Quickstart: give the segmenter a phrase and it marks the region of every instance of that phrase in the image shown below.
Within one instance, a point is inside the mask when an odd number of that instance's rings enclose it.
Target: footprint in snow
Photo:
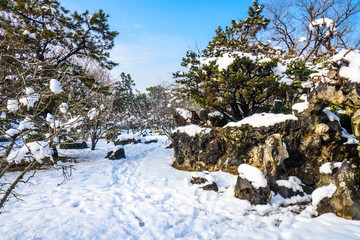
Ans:
[[[71,207],[75,208],[79,207],[80,203],[81,202],[77,201],[73,203],[72,202]]]

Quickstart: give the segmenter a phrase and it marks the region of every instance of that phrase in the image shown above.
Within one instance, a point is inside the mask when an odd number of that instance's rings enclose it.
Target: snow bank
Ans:
[[[238,168],[239,175],[240,177],[248,180],[254,187],[258,189],[261,187],[263,188],[267,186],[267,181],[263,173],[257,168],[247,164],[241,164]]]
[[[211,128],[204,128],[197,125],[192,124],[190,125],[176,128],[173,132],[173,133],[176,132],[185,133],[190,136],[193,137],[196,135],[201,134],[207,134],[211,132]]]
[[[122,141],[129,139],[143,140],[144,138],[138,134],[128,134],[122,133],[121,135],[117,137],[115,141],[117,140]]]
[[[342,77],[349,79],[349,81],[354,82],[360,83],[360,51],[358,50],[354,50],[349,52],[349,50],[343,49],[342,49],[339,53],[333,56],[330,60],[336,62],[342,59],[344,59],[348,61],[349,62],[348,66],[342,66],[338,74]]]
[[[331,183],[332,184],[328,184],[330,185],[320,187],[314,190],[312,194],[312,205],[315,207],[319,204],[322,199],[326,198],[330,198],[335,193],[336,189],[337,189],[335,185]]]
[[[124,149],[123,145],[118,145],[116,146],[109,151],[111,151],[115,153],[117,151],[121,149]]]
[[[297,206],[283,206],[298,202],[307,202],[309,195],[285,199],[278,195],[274,196],[269,204],[262,206],[253,206],[247,201],[234,198],[234,188],[237,176],[224,172],[201,172],[202,176],[217,183],[220,192],[204,191],[197,186],[189,183],[190,178],[200,172],[179,171],[170,166],[173,161],[173,149],[164,149],[168,144],[166,137],[161,137],[163,142],[149,145],[141,144],[124,146],[128,158],[120,162],[107,160],[103,158],[114,144],[107,144],[105,139],[100,140],[95,151],[88,149],[59,150],[59,154],[69,155],[83,161],[70,164],[75,166],[72,176],[65,182],[61,171],[54,169],[38,171],[28,184],[19,183],[16,192],[21,194],[22,202],[12,198],[8,201],[4,210],[0,215],[0,237],[7,239],[207,239],[335,239],[356,239],[360,237],[360,221],[351,221],[338,217],[334,214],[324,214],[318,217],[312,217],[307,212],[298,214],[294,213],[302,210]],[[19,173],[9,173],[6,179],[14,179]],[[32,170],[28,176],[33,174]]]
[[[251,116],[243,119],[243,120],[236,122],[231,122],[224,126],[225,127],[239,127],[247,124],[254,127],[267,127],[275,125],[275,124],[284,122],[288,120],[292,120],[297,121],[298,119],[297,117],[291,114],[282,114],[266,113],[263,113],[259,114],[254,114]]]

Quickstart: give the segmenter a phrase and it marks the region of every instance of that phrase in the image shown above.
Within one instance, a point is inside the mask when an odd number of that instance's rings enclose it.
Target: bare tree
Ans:
[[[99,88],[93,76],[86,74],[84,67],[78,64],[74,59],[87,57],[93,59],[100,65],[110,69],[117,64],[109,60],[109,50],[114,46],[114,39],[118,33],[109,29],[108,16],[101,10],[91,15],[87,11],[80,14],[76,12],[72,13],[63,8],[57,0],[35,0],[22,1],[8,0],[0,2],[0,134],[9,141],[0,144],[0,209],[2,209],[10,196],[16,196],[13,191],[17,185],[36,162],[40,162],[46,156],[52,158],[57,154],[56,147],[59,134],[67,134],[70,129],[78,125],[93,93]],[[5,176],[11,167],[17,163],[23,161],[28,164],[11,183],[5,182]]]
[[[146,108],[143,107],[142,114],[139,118],[146,122],[148,127],[156,128],[160,129],[165,135],[170,136],[171,132],[176,126],[175,118],[176,108],[186,108],[190,105],[188,101],[179,93],[178,86],[164,83],[165,84],[158,85],[148,88],[148,95],[146,103]]]
[[[29,63],[23,62],[11,55],[3,54],[0,57],[0,62],[7,67],[7,70],[16,72],[16,75],[11,75],[11,82],[7,74],[2,80],[0,89],[2,101],[0,108],[3,116],[0,122],[0,134],[9,140],[9,142],[0,144],[1,148],[0,167],[0,209],[2,209],[10,196],[17,196],[14,192],[15,187],[32,168],[36,162],[41,162],[44,157],[52,158],[56,149],[56,138],[64,131],[76,125],[80,117],[69,114],[64,114],[64,109],[65,105],[61,102],[61,96],[65,97],[69,103],[74,103],[66,107],[66,111],[77,113],[82,109],[78,107],[87,102],[86,97],[82,99],[76,98],[76,102],[64,95],[62,89],[82,76],[66,76],[61,71],[57,71],[60,80],[52,79],[44,79],[44,74],[50,71],[55,71],[45,62]],[[10,183],[6,183],[5,176],[12,166],[21,162],[29,164],[19,173],[17,178]],[[12,84],[16,84],[16,88],[8,86]],[[43,85],[38,81],[44,80]]]
[[[272,21],[269,28],[272,41],[281,46],[286,48],[289,53],[294,55],[301,56],[306,60],[311,60],[318,59],[325,55],[330,56],[334,55],[338,49],[345,48],[349,49],[355,47],[358,40],[359,36],[355,34],[357,17],[360,10],[360,2],[355,0],[280,0],[278,1],[269,1],[266,6],[266,10]]]

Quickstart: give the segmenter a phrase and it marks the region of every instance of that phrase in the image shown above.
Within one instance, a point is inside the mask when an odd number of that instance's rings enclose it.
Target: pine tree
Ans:
[[[232,20],[230,27],[226,27],[224,30],[220,27],[216,30],[216,34],[212,41],[208,44],[207,48],[199,54],[195,52],[189,51],[183,60],[182,66],[189,68],[187,73],[179,72],[174,75],[178,83],[182,84],[183,88],[183,92],[192,98],[203,107],[212,110],[216,110],[222,113],[230,120],[239,120],[252,114],[258,110],[270,97],[281,96],[283,87],[279,80],[282,78],[276,74],[275,69],[278,63],[278,59],[276,55],[277,51],[271,48],[268,44],[264,44],[256,38],[258,33],[266,28],[270,20],[261,15],[264,5],[259,5],[257,1],[253,1],[253,4],[249,8],[249,16],[244,20],[237,21]]]

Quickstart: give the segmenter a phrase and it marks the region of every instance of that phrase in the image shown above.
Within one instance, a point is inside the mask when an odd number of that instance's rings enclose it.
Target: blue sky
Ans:
[[[184,0],[123,0],[119,1],[113,0],[59,0],[66,9],[82,11],[88,9],[91,13],[101,8],[110,15],[110,27],[120,33],[116,40],[114,48],[111,55],[111,59],[119,63],[118,67],[111,72],[115,78],[122,72],[130,73],[135,81],[137,89],[144,92],[147,87],[162,83],[172,81],[172,73],[178,70],[183,70],[180,64],[188,49],[198,46],[204,48],[214,35],[215,29],[219,26],[225,26],[230,24],[231,19],[242,19],[246,17],[248,8],[251,4],[251,0]]]

